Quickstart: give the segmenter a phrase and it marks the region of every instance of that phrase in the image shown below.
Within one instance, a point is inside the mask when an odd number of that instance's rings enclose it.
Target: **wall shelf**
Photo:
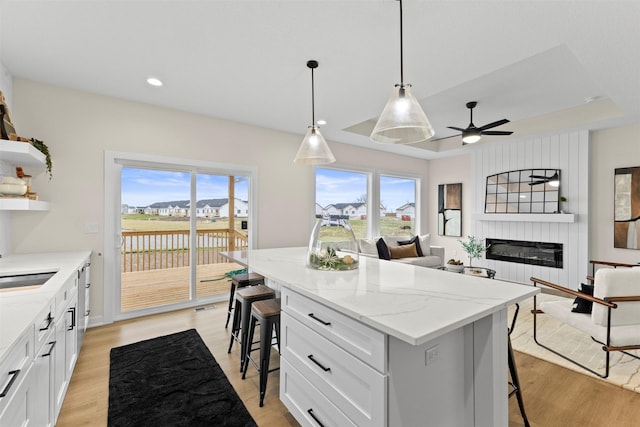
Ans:
[[[508,214],[482,214],[472,214],[472,219],[480,221],[501,221],[522,222],[569,223],[574,223],[576,220],[576,214],[527,214],[518,213]]]
[[[49,202],[42,201],[36,200],[32,200],[25,198],[0,198],[0,210],[13,210],[46,211],[50,209],[51,205]]]
[[[36,168],[40,171],[45,169],[46,165],[45,155],[38,150],[31,144],[23,142],[4,140],[0,140],[0,160],[18,166]]]

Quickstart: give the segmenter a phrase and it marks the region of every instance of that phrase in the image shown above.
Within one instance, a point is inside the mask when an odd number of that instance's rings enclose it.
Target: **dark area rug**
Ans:
[[[185,331],[111,349],[110,369],[108,427],[137,426],[257,426],[223,372],[195,329]]]

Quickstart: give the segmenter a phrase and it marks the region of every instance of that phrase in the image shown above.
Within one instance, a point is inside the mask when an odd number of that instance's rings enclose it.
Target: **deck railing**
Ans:
[[[164,230],[162,231],[122,231],[122,272],[129,272],[190,266],[191,241],[189,230]],[[248,237],[232,229],[231,243],[229,229],[218,229],[214,230],[196,230],[196,261],[197,265],[217,263],[226,261],[218,254],[222,251],[247,249],[248,245]]]

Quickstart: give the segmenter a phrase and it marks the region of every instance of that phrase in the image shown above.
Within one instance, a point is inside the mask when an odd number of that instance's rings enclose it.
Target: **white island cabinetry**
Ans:
[[[298,421],[305,426],[432,426],[443,427],[482,426],[507,427],[508,421],[507,306],[537,294],[539,290],[529,286],[363,257],[357,270],[343,272],[321,271],[305,268],[306,248],[281,248],[249,251],[247,265],[281,290],[282,301],[280,398]]]

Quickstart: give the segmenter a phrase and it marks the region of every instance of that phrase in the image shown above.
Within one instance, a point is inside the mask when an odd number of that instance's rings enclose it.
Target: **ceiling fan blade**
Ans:
[[[462,132],[463,132],[465,131],[466,130],[458,127],[454,127],[448,126],[447,128],[455,130]]]
[[[504,124],[509,123],[509,120],[507,119],[503,119],[485,125],[478,128],[478,129],[482,131],[488,129],[503,125]]]
[[[549,181],[535,181],[533,182],[529,182],[528,185],[533,186],[533,185],[544,184]]]
[[[455,134],[457,135],[453,135],[439,138],[433,139],[428,140],[427,142],[433,142],[448,139],[456,137],[460,137],[462,135],[460,134]]]
[[[545,176],[535,175],[529,175],[529,178],[545,180],[548,180],[549,178]]]
[[[511,131],[482,131],[480,132],[484,135],[510,135],[514,133]]]

